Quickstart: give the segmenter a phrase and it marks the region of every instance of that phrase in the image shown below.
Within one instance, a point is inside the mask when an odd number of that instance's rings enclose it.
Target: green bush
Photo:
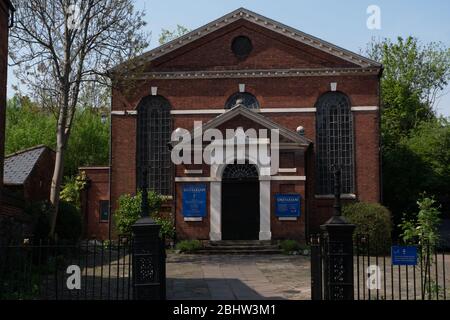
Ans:
[[[356,224],[355,235],[364,235],[368,237],[369,243],[369,248],[371,253],[385,253],[389,251],[391,240],[392,224],[390,211],[385,207],[376,203],[367,203],[359,202],[344,206],[343,210],[343,214],[351,223]]]
[[[69,203],[64,201],[60,201],[59,210],[55,231],[59,239],[64,240],[76,241],[80,239],[82,230],[82,221],[80,211],[77,207]]]
[[[193,253],[197,251],[202,248],[202,245],[200,241],[198,240],[186,240],[179,242],[176,246],[176,250],[178,250],[183,253]]]
[[[51,216],[52,212],[50,203],[46,201],[38,202],[27,205],[25,212],[31,216],[33,228],[33,236],[35,240],[47,239],[50,232],[50,226]]]
[[[83,189],[84,190],[87,184],[87,177],[84,171],[76,176],[72,177],[65,177],[65,183],[60,192],[60,200],[73,204],[78,208],[82,207],[81,206],[80,196]]]
[[[279,246],[282,251],[286,254],[289,254],[293,252],[301,250],[301,246],[297,241],[293,240],[284,240],[280,242]]]
[[[114,215],[115,224],[120,234],[125,235],[130,235],[132,231],[131,228],[134,223],[141,217],[141,207],[142,195],[140,191],[136,196],[128,195],[122,195],[119,199],[119,206]],[[172,219],[169,217],[162,217],[158,216],[164,197],[154,192],[148,192],[148,199],[151,217],[155,220],[155,222],[161,225],[161,229],[160,236],[169,239],[173,239],[175,235],[175,231]]]

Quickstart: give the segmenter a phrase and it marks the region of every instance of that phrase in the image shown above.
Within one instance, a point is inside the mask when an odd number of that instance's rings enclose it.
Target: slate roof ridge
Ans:
[[[35,146],[20,150],[13,153],[5,156],[5,161],[8,157],[9,158],[25,153],[36,150],[37,149],[43,149],[47,148],[51,150],[51,151],[55,151],[53,149],[43,144],[41,144]]]

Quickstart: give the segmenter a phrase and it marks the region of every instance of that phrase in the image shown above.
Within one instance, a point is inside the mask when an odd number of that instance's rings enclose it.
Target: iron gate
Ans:
[[[449,300],[450,276],[449,272],[450,266],[450,252],[446,249],[435,245],[417,244],[418,258],[416,265],[396,265],[392,264],[391,251],[392,243],[378,244],[371,243],[370,238],[366,235],[358,235],[353,238],[353,263],[351,272],[353,272],[353,299],[358,300]],[[326,236],[321,234],[311,237],[311,296],[313,300],[325,300],[329,298],[330,275],[327,271],[327,266],[330,262],[330,243]],[[350,270],[341,270],[345,272]]]

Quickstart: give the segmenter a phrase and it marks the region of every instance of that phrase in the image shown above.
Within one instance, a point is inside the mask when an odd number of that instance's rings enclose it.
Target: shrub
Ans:
[[[416,217],[412,219],[405,214],[402,222],[399,226],[402,231],[401,237],[404,242],[408,244],[420,243],[424,245],[429,245],[434,248],[439,242],[439,226],[441,221],[440,216],[441,214],[440,209],[440,205],[435,201],[434,197],[428,197],[423,193],[417,203],[419,211]]]
[[[360,234],[368,236],[369,240],[369,248],[372,253],[385,253],[389,251],[391,240],[392,224],[390,211],[385,207],[379,204],[373,203],[366,203],[358,202],[360,203],[355,203],[344,206],[343,210],[343,214],[351,223],[356,224],[355,235]]]
[[[80,211],[77,207],[69,203],[64,201],[60,201],[59,210],[55,231],[59,239],[64,240],[76,241],[80,239],[82,230],[82,221]]]
[[[136,196],[128,195],[122,195],[119,199],[119,206],[114,215],[115,224],[120,234],[125,235],[130,235],[132,231],[131,227],[141,216],[141,207],[142,195],[140,191]],[[175,235],[175,231],[172,219],[170,218],[158,216],[161,206],[164,197],[154,192],[148,192],[148,199],[151,217],[155,220],[155,222],[161,225],[161,229],[160,236],[170,239],[173,239]]]
[[[289,254],[295,251],[297,251],[301,250],[301,246],[300,245],[297,241],[293,240],[284,240],[280,242],[279,246],[282,251],[286,254]]]
[[[63,187],[60,193],[60,199],[63,201],[68,202],[74,205],[78,208],[82,207],[80,199],[81,191],[86,187],[87,181],[87,177],[84,171],[78,175],[74,177],[67,178]]]
[[[47,239],[50,232],[50,221],[52,212],[50,203],[46,201],[38,202],[30,204],[26,207],[25,212],[31,216],[33,227],[33,235],[35,240]]]
[[[177,243],[176,248],[176,249],[183,253],[193,253],[197,251],[202,248],[202,245],[200,241],[198,240],[187,240]]]

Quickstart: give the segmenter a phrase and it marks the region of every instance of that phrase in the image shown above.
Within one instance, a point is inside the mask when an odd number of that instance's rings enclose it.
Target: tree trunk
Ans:
[[[63,165],[65,145],[64,129],[58,127],[57,138],[57,147],[55,161],[54,171],[52,179],[51,189],[50,196],[50,201],[53,206],[54,210],[51,223],[50,236],[52,239],[55,234],[56,223],[59,211],[60,191],[63,175]]]

